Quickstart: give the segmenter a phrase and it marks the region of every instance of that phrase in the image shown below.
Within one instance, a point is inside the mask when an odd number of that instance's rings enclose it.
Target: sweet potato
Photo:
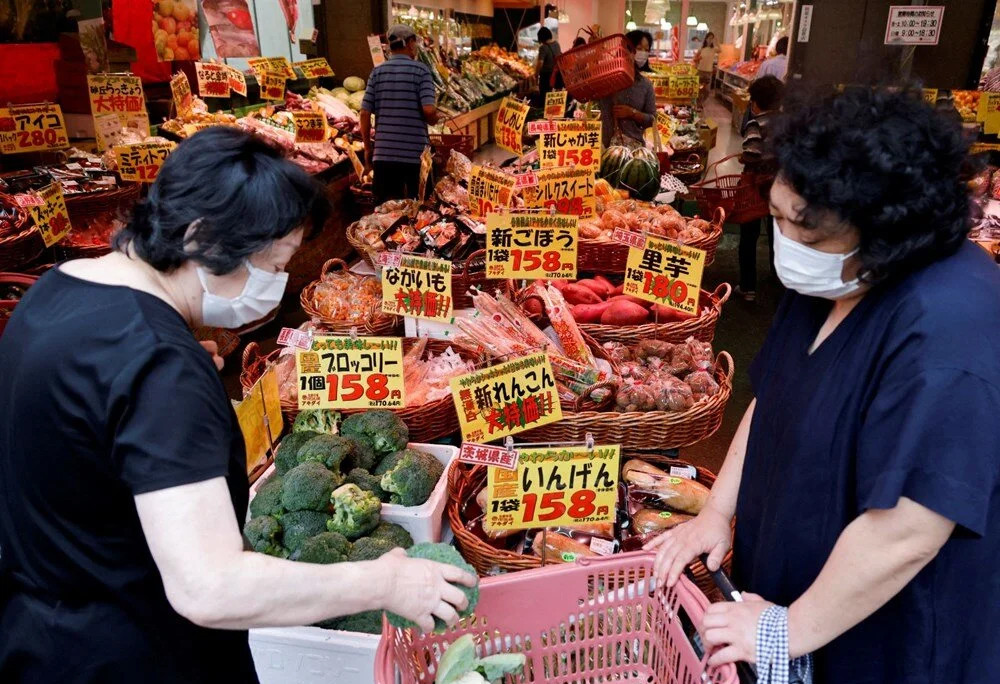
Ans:
[[[609,295],[612,288],[603,283],[594,279],[580,279],[575,284],[588,288],[596,294],[602,299],[606,299]]]
[[[686,320],[695,317],[693,314],[689,314],[685,312],[679,311],[665,305],[659,304],[654,304],[652,308],[652,316],[657,322],[661,323]]]
[[[611,302],[601,302],[597,304],[581,304],[575,305],[570,308],[571,313],[577,323],[599,323],[603,314],[610,306]]]
[[[547,281],[546,282],[554,287],[561,292],[569,284],[566,280],[561,280],[555,279],[557,280]]]
[[[609,280],[605,276],[597,274],[599,275],[595,275],[593,279],[598,282],[605,284],[607,287],[610,296],[611,291],[615,289],[616,286]]]
[[[611,297],[608,301],[612,302],[621,301],[629,301],[644,307],[644,308],[649,309],[653,306],[652,302],[630,295],[619,294]]]
[[[611,303],[607,310],[601,315],[601,323],[607,325],[636,325],[644,323],[649,319],[649,313],[644,307],[629,301],[620,300]]]
[[[541,315],[544,311],[544,306],[539,298],[531,297],[524,301],[522,307],[525,312],[530,315],[532,314]]]
[[[611,292],[609,296],[614,296],[623,294],[624,283],[614,287]]]
[[[571,284],[562,289],[562,294],[568,304],[597,304],[602,301],[600,297],[591,290],[584,286],[576,284]]]

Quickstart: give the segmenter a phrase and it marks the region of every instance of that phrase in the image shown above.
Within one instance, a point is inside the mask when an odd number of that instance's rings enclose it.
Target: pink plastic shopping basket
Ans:
[[[384,624],[375,664],[375,684],[394,684],[397,668],[403,684],[431,684],[438,661],[447,645],[466,632],[476,636],[480,656],[506,652],[524,652],[528,660],[523,675],[507,681],[565,684],[615,679],[631,679],[657,684],[737,684],[737,674],[732,664],[709,669],[706,655],[691,641],[710,601],[684,576],[673,589],[652,586],[653,554],[641,551],[600,558],[582,558],[571,564],[550,566],[482,579],[477,612],[443,635],[422,635],[413,630],[400,630]]]

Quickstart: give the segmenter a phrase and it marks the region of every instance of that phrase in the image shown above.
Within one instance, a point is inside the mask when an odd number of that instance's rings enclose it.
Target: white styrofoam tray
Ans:
[[[312,684],[336,682],[340,684],[372,684],[374,680],[374,666],[380,635],[332,630],[309,626],[249,629],[249,643],[260,684]]]

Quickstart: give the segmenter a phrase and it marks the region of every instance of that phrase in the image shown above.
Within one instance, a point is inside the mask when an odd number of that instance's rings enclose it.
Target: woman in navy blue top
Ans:
[[[715,662],[756,661],[759,616],[777,610],[792,659],[811,654],[816,684],[967,684],[1000,682],[1000,573],[996,568],[1000,548],[1000,269],[968,239],[967,155],[958,122],[932,110],[915,93],[860,89],[800,104],[786,114],[773,139],[781,170],[770,197],[775,224],[775,268],[789,291],[750,373],[756,398],[745,414],[705,510],[694,520],[658,538],[657,572],[671,584],[696,554],[707,553],[714,569],[730,546],[730,520],[735,514],[734,574],[737,585],[755,593],[742,602],[710,607],[701,630]]]

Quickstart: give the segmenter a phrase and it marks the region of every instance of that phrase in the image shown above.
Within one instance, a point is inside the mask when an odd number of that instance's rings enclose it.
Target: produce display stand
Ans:
[[[447,125],[451,133],[455,135],[469,136],[471,140],[471,151],[477,150],[493,141],[496,116],[503,99],[498,99],[480,106],[468,112],[459,115],[448,121]]]

